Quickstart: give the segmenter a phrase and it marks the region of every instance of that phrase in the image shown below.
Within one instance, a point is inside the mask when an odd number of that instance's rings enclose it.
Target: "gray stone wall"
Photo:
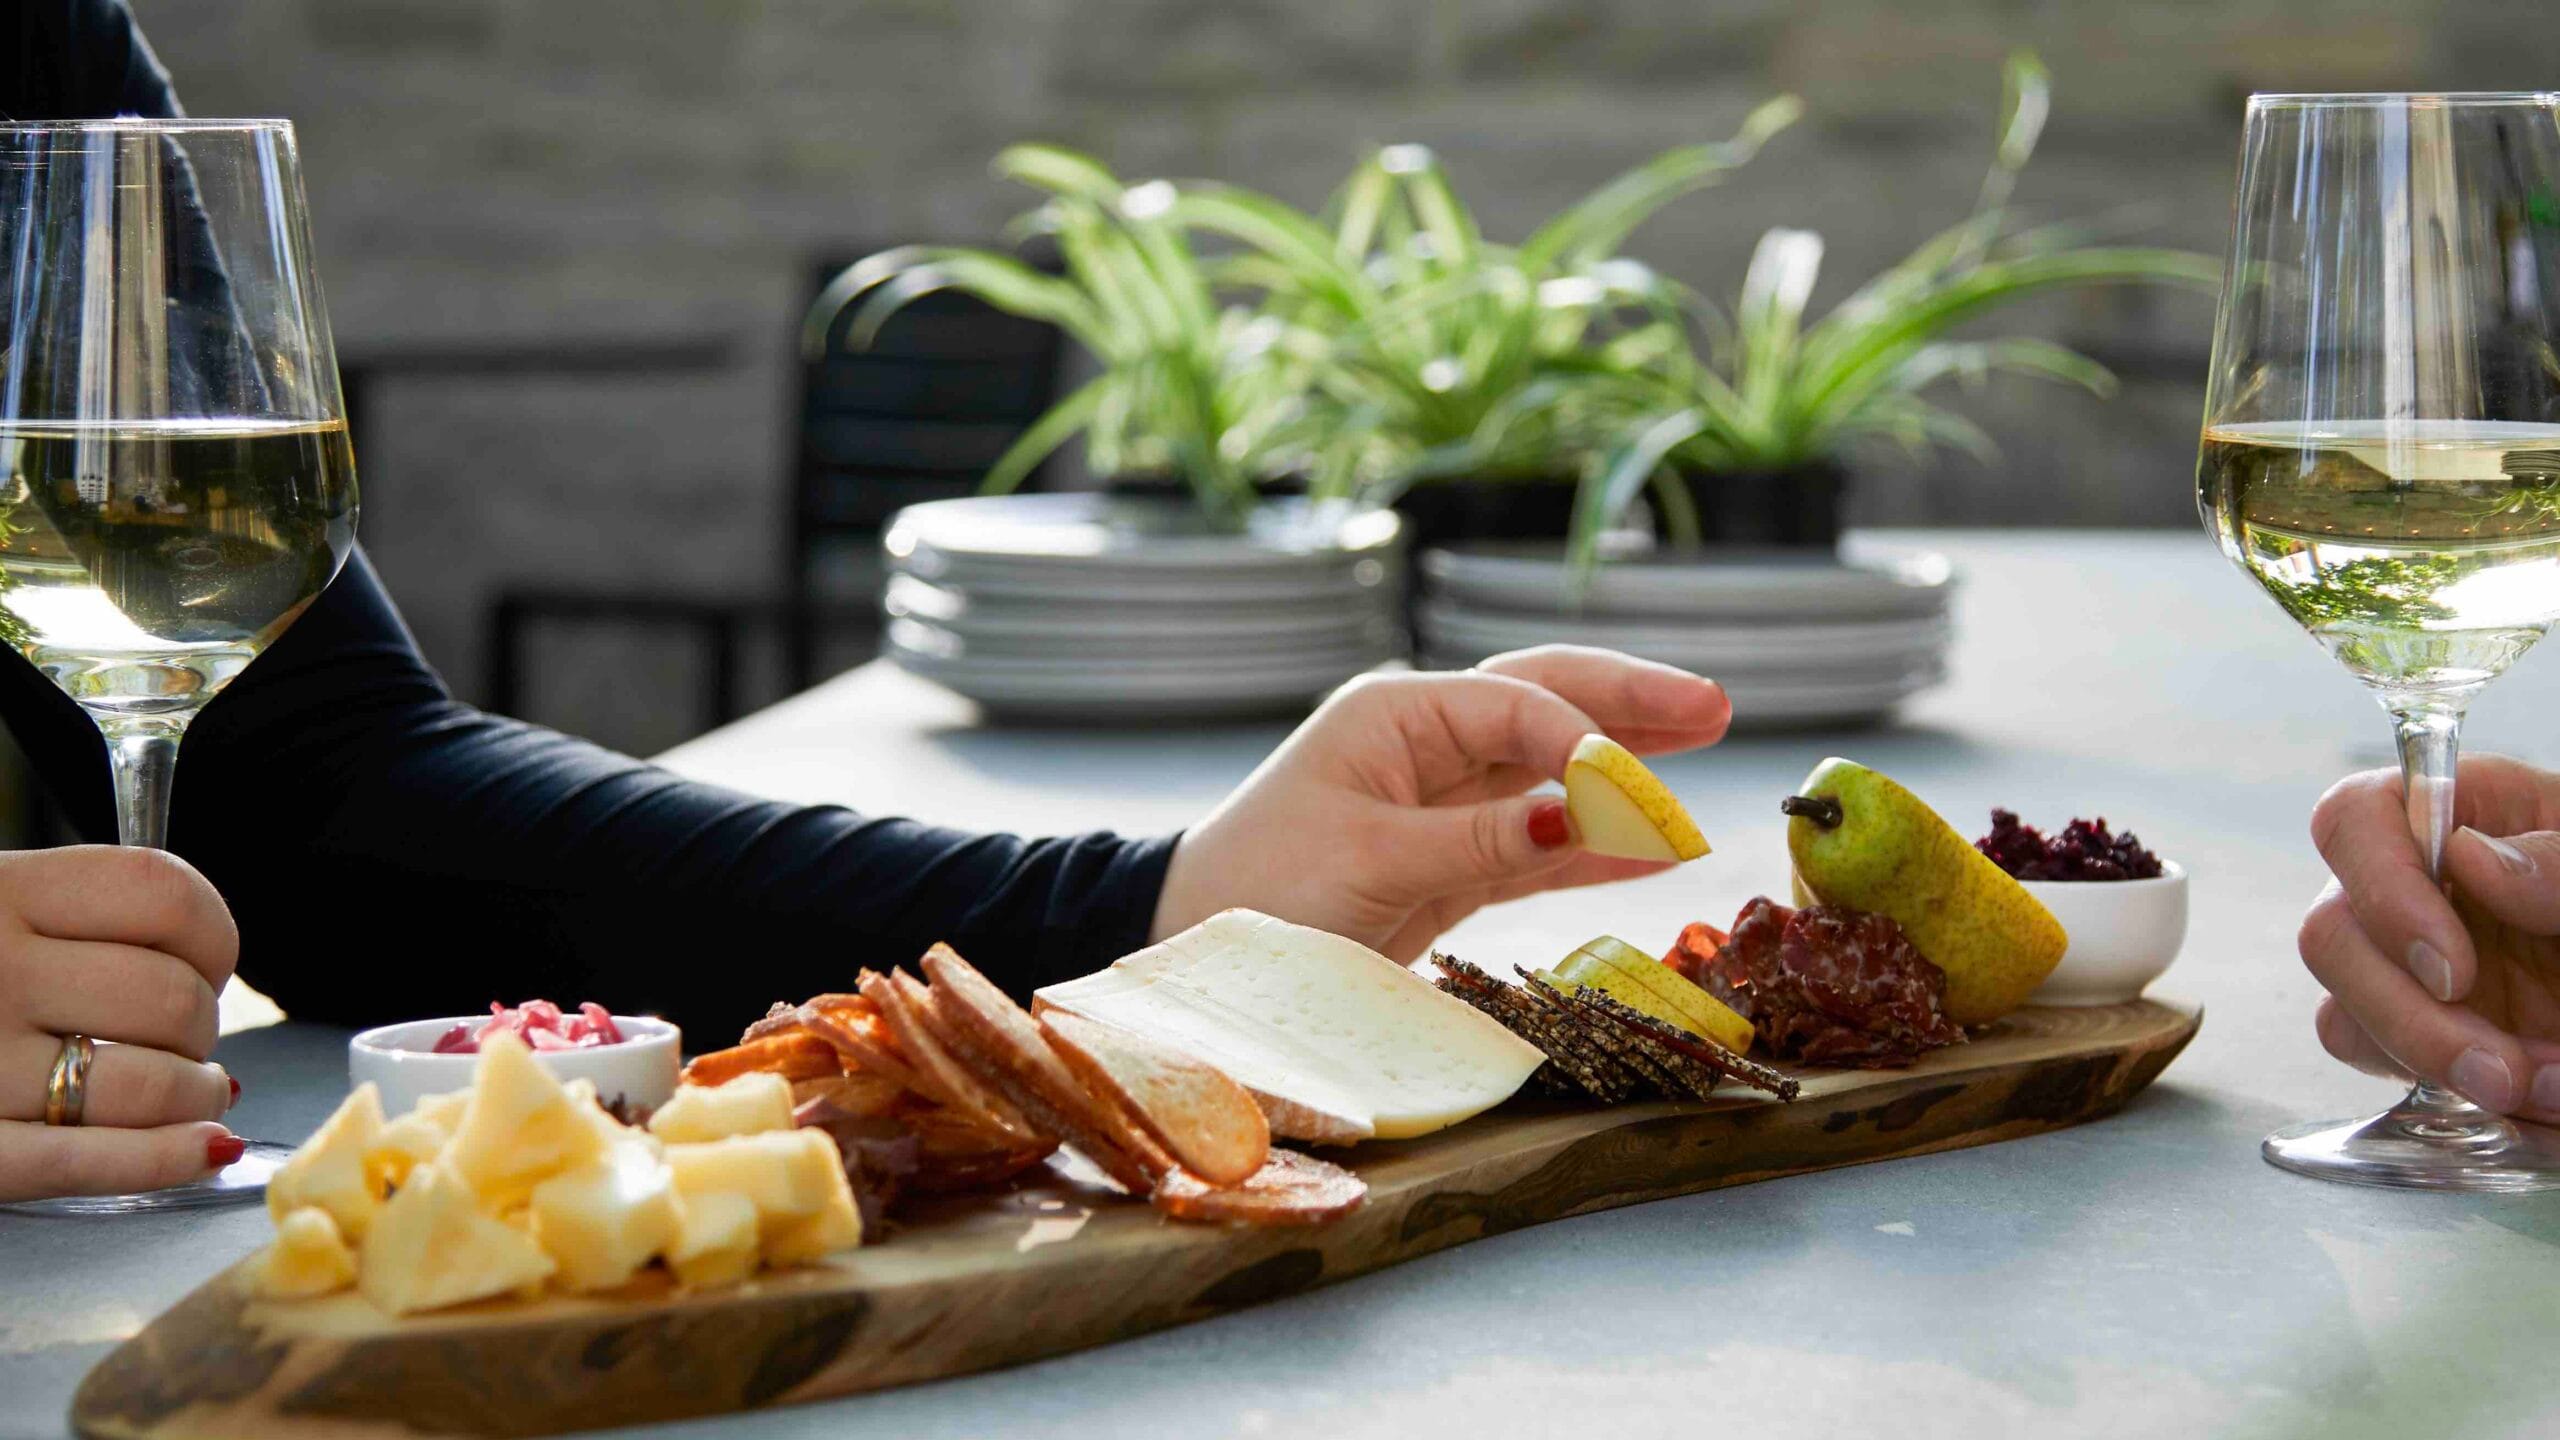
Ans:
[[[1820,228],[1832,242],[1821,304],[1963,211],[1979,179],[2005,50],[2032,44],[2057,73],[2057,117],[2020,200],[2044,216],[2128,215],[2153,239],[2220,248],[2241,97],[2253,89],[2510,88],[2560,83],[2560,31],[2547,0],[2155,0],[2151,3],[1862,0],[963,0],[134,0],[197,114],[289,114],[302,128],[323,275],[342,350],[354,356],[453,342],[715,332],[735,337],[737,362],[713,373],[627,382],[517,376],[396,381],[379,392],[360,461],[369,490],[369,542],[430,653],[467,692],[478,685],[481,608],[507,582],[752,591],[776,552],[789,341],[807,256],[873,241],[987,238],[1024,200],[983,168],[1003,142],[1037,135],[1094,149],[1128,173],[1212,174],[1314,205],[1367,145],[1413,139],[1438,147],[1496,235],[1514,236],[1607,175],[1665,145],[1724,135],[1755,100],[1787,88],[1807,97],[1811,119],[1725,188],[1682,205],[1638,236],[1636,251],[1685,279],[1728,294],[1755,235],[1776,222]],[[2124,365],[2127,391],[2113,403],[2009,383],[1962,402],[2003,443],[2000,461],[1879,462],[1865,471],[1854,512],[1867,522],[2186,525],[2208,303],[2117,294],[2049,305],[2021,323],[2086,344]],[[679,638],[576,629],[542,643],[534,714],[639,749],[689,731],[692,663]]]

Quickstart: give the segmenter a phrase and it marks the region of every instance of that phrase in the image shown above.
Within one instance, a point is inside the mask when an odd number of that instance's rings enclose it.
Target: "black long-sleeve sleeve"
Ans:
[[[669,1015],[708,1045],[722,1041],[772,1001],[847,988],[857,967],[911,963],[934,940],[947,940],[1014,993],[1095,968],[1143,943],[1173,842],[1096,834],[1034,841],[766,801],[692,781],[541,728],[484,714],[453,700],[420,656],[361,552],[329,590],[191,726],[177,765],[170,847],[203,870],[230,903],[243,937],[240,974],[298,1017],[349,1023],[468,1011],[538,995]],[[22,658],[0,663],[0,713],[83,836],[113,839],[105,748],[87,718]]]
[[[668,1014],[706,1046],[720,1043],[772,1000],[847,987],[857,967],[909,963],[932,941],[946,939],[1015,993],[1099,966],[1143,942],[1174,842],[1095,835],[1033,840],[770,802],[695,782],[540,728],[483,714],[454,700],[424,660],[360,550],[329,589],[194,722],[179,754],[170,842],[222,891],[242,929],[241,975],[299,1017],[353,1023],[480,1009],[537,995]],[[120,0],[33,0],[20,7],[18,61],[1,65],[0,109],[22,118],[178,113],[174,95]],[[85,715],[21,657],[0,660],[0,713],[80,835],[115,838],[104,744]]]

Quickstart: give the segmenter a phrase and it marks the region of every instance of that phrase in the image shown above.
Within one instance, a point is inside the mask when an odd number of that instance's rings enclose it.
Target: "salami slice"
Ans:
[[[1340,1218],[1361,1207],[1368,1193],[1362,1178],[1336,1165],[1293,1151],[1274,1147],[1262,1169],[1238,1187],[1218,1188],[1185,1170],[1173,1169],[1157,1183],[1152,1199],[1157,1208],[1178,1220],[1280,1227],[1320,1223]]]

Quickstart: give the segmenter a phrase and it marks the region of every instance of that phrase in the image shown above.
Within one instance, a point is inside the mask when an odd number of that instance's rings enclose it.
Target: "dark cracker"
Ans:
[[[1447,988],[1541,1050],[1592,1098],[1614,1104],[1632,1097],[1642,1082],[1642,1077],[1614,1060],[1582,1034],[1574,1020],[1536,1002],[1519,989],[1462,960],[1435,952],[1433,959],[1447,978]]]

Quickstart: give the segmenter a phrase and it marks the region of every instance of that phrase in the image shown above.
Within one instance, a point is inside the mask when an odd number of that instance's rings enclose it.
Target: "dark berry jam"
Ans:
[[[1977,849],[2014,878],[2035,881],[2110,881],[2158,877],[2162,872],[2161,861],[2130,832],[2112,834],[2104,820],[2073,819],[2060,834],[2049,837],[2022,822],[2015,812],[1994,808],[1991,831],[1974,842]]]

